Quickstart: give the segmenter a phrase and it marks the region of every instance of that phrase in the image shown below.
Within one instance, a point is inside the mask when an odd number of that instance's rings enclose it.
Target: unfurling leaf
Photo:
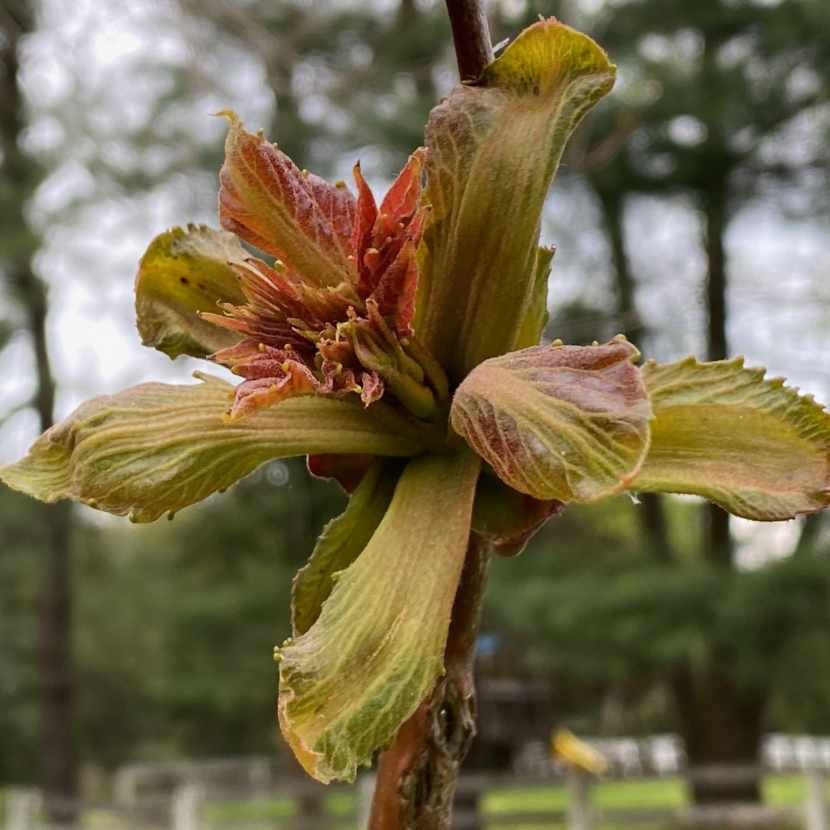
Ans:
[[[443,657],[452,605],[467,549],[473,498],[481,460],[467,451],[453,456],[424,455],[410,461],[399,480],[390,507],[366,548],[349,568],[341,573],[315,624],[295,642],[280,650],[281,668],[280,721],[285,735],[306,771],[325,783],[337,777],[353,781],[357,766],[370,760],[375,749],[391,744],[400,726],[426,697],[443,669]]]
[[[308,471],[314,476],[334,479],[346,493],[352,494],[358,486],[376,459],[375,456],[367,454],[326,454],[322,455],[308,455],[307,460]]]
[[[38,439],[23,460],[0,468],[0,478],[12,487],[49,503],[65,497],[140,522],[154,521],[167,511],[175,512],[233,484],[269,459],[310,453],[345,452],[413,455],[421,449],[416,441],[375,420],[356,397],[351,401],[305,397],[289,400],[237,424],[226,424],[222,418],[235,387],[216,377],[202,376],[203,383],[184,387],[148,382],[113,395],[98,396],[88,401]]]
[[[377,529],[389,506],[400,472],[399,464],[378,458],[371,466],[352,495],[345,511],[326,526],[318,540],[308,564],[299,571],[294,580],[292,594],[293,627],[295,636],[307,632],[319,617],[323,603],[329,596],[334,585],[334,575],[350,566],[367,545]]]
[[[345,186],[332,186],[317,176],[299,170],[289,158],[261,135],[249,134],[234,113],[224,113],[230,118],[230,129],[225,143],[226,161],[221,170],[220,217],[223,228],[236,234],[249,243],[278,258],[311,285],[338,285],[356,271],[349,261],[357,200]]]
[[[552,19],[535,24],[521,34],[485,71],[475,84],[456,87],[447,100],[432,111],[426,132],[428,197],[433,209],[425,231],[415,329],[455,382],[484,360],[516,348],[522,322],[534,296],[541,209],[567,139],[583,115],[613,86],[615,70],[602,50],[589,38]]]
[[[520,330],[513,350],[519,350],[538,345],[541,339],[549,318],[549,314],[547,306],[548,290],[548,284],[555,247],[543,247],[538,247],[534,274],[532,280],[533,287],[529,306]]]
[[[233,345],[240,339],[237,333],[219,327],[201,318],[198,312],[214,312],[220,302],[237,303],[245,301],[237,277],[227,262],[246,258],[247,254],[233,234],[201,226],[189,225],[187,231],[179,228],[161,234],[154,239],[141,259],[136,284],[136,302],[137,326],[144,345],[158,349],[172,358],[184,354],[199,358]]]
[[[588,502],[616,493],[630,483],[639,470],[648,447],[651,409],[640,372],[632,363],[640,354],[627,341],[618,339],[601,346],[537,346],[488,360],[473,370],[456,391],[451,410],[452,425],[508,485],[537,499]]]
[[[564,510],[564,504],[557,500],[540,500],[509,487],[493,475],[481,475],[477,488],[472,520],[472,530],[493,547],[494,552],[501,556],[515,556],[521,552],[529,540],[548,518]]]
[[[784,386],[781,378],[764,380],[764,368],[743,368],[743,358],[700,364],[693,357],[671,364],[661,366],[649,361],[642,371],[654,408],[651,446],[641,472],[630,486],[633,490],[686,493],[704,496],[739,517],[765,521],[781,520],[823,509],[830,503],[830,416],[812,399]]]

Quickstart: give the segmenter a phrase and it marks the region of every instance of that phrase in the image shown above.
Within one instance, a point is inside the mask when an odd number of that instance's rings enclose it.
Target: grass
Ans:
[[[595,808],[603,810],[634,808],[677,808],[689,803],[686,783],[681,777],[644,780],[636,779],[599,782],[592,791],[591,802]],[[284,798],[256,799],[208,804],[202,809],[202,817],[207,827],[219,828],[227,824],[244,824],[248,830],[273,830],[294,814],[293,800]],[[568,792],[565,786],[554,785],[547,787],[508,787],[491,790],[482,796],[481,809],[484,816],[523,812],[564,812],[568,806]],[[801,804],[805,797],[805,781],[801,775],[767,776],[763,783],[764,803],[779,806],[788,806]],[[356,814],[357,791],[343,787],[326,795],[324,806],[326,814],[347,817]],[[566,830],[563,824],[536,821],[503,827],[503,830]],[[626,824],[625,830],[659,830],[661,823]],[[623,825],[605,824],[600,830],[623,830]],[[0,788],[0,808],[5,807],[5,793]],[[91,827],[101,824],[93,820],[84,823]],[[828,798],[830,798],[830,781],[828,781]]]
[[[594,787],[591,798],[592,806],[602,810],[664,808],[678,808],[690,803],[686,782],[681,778],[647,779],[603,781]],[[554,785],[547,787],[507,787],[489,791],[482,796],[481,809],[484,816],[523,812],[562,812],[567,810],[569,797],[565,786]],[[207,805],[203,811],[203,817],[210,824],[216,825],[228,822],[278,821],[294,814],[292,801],[284,798],[255,801]],[[766,777],[763,784],[764,802],[775,805],[797,805],[803,801],[805,794],[804,780],[800,775]],[[347,816],[355,814],[357,794],[352,790],[343,789],[329,794],[325,800],[325,811],[331,815]],[[537,821],[506,827],[502,830],[564,830],[564,824]],[[623,825],[627,830],[657,830],[662,826],[659,821],[635,825]],[[622,825],[602,824],[602,830],[624,830]],[[830,781],[827,792],[830,798]]]
[[[605,810],[613,809],[638,808],[680,807],[687,802],[685,782],[680,779],[640,780],[600,782],[592,791],[591,802],[595,808]],[[567,811],[569,800],[568,790],[563,786],[552,786],[544,788],[509,788],[486,793],[482,798],[481,807],[485,816],[526,811]],[[565,830],[565,824],[553,822],[538,822],[504,827],[504,830]],[[659,821],[635,826],[630,824],[624,825],[625,830],[656,830],[662,826]],[[623,825],[604,824],[601,830],[622,830]]]

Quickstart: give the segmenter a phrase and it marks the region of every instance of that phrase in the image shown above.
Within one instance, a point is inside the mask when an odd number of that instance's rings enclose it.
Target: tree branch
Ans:
[[[481,0],[445,0],[451,24],[460,77],[463,82],[478,78],[485,66],[493,60],[494,56],[487,22]]]
[[[491,551],[490,546],[472,535],[454,604],[445,655],[446,675],[438,681],[431,697],[423,703],[400,729],[393,747],[380,755],[377,780],[368,830],[449,830],[454,796],[461,765],[476,734],[475,721],[476,712],[473,681],[474,649],[480,622],[483,597]]]
[[[432,694],[400,728],[394,746],[381,754],[368,830],[449,830],[454,796],[461,765],[475,736],[474,650],[480,624],[484,591],[491,553],[490,546],[472,533],[453,607],[444,660],[446,675],[438,680]],[[475,80],[494,58],[487,21],[480,0],[446,0],[461,80]]]

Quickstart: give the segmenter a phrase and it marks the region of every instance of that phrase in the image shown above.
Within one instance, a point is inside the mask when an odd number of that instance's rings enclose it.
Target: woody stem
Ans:
[[[491,551],[490,545],[471,535],[462,575],[454,602],[445,655],[446,675],[437,682],[432,694],[401,727],[393,747],[381,754],[368,830],[449,830],[451,823],[452,806],[461,765],[475,735],[475,701],[473,679],[474,649],[480,622],[483,596]]]
[[[377,779],[368,830],[449,830],[454,796],[461,766],[476,732],[473,672],[474,649],[480,623],[484,591],[491,552],[490,545],[471,535],[460,581],[454,602],[444,659],[446,675],[439,679],[431,695],[400,728],[394,745],[380,756]],[[446,0],[461,80],[475,80],[494,58],[489,31],[481,0]]]
[[[481,0],[446,0],[448,14],[450,19],[459,72],[462,81],[474,80],[480,75],[485,66],[493,60],[493,52],[488,25]]]

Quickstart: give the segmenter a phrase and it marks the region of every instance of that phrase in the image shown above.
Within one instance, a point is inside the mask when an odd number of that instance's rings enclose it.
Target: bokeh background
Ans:
[[[199,363],[141,349],[133,322],[132,285],[138,259],[154,234],[191,220],[214,225],[225,121],[210,114],[234,108],[252,130],[260,126],[300,165],[329,178],[350,181],[354,160],[381,192],[420,141],[429,110],[457,82],[445,6],[437,0],[0,0],[0,463],[16,460],[43,428],[86,398],[150,379],[184,381]],[[549,338],[587,344],[623,332],[659,361],[737,353],[830,402],[830,0],[490,0],[487,4],[494,43],[513,36],[541,14],[555,16],[597,38],[620,68],[617,86],[575,134],[545,208],[542,242],[558,245],[549,290]],[[71,822],[80,801],[106,801],[117,769],[126,763],[257,755],[292,770],[276,732],[274,645],[290,634],[289,586],[324,523],[342,509],[346,498],[333,484],[309,478],[300,459],[270,463],[244,481],[167,522],[138,527],[79,506],[42,506],[0,486],[0,787],[43,786],[58,799],[51,818]],[[819,517],[768,526],[723,518],[693,498],[621,498],[571,510],[547,524],[518,559],[495,561],[488,590],[478,672],[498,716],[515,725],[495,736],[476,762],[491,770],[511,767],[529,742],[544,746],[556,724],[588,737],[678,735],[690,764],[755,763],[764,734],[830,734],[830,523]],[[760,797],[755,780],[742,783],[729,797]],[[682,797],[713,798],[701,784]]]

